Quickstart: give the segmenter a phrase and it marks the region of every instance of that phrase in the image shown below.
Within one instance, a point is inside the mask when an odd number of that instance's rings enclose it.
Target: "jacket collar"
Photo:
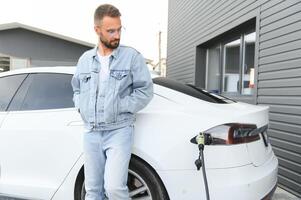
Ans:
[[[111,54],[113,58],[117,59],[118,57],[119,52],[120,50],[120,46],[117,47],[117,48],[113,50],[112,54]],[[92,58],[94,58],[98,60],[97,52],[98,50],[98,45],[97,45],[93,48],[92,55],[91,53]]]

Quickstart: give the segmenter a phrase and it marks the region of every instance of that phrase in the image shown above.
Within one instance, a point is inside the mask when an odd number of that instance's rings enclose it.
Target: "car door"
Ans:
[[[7,109],[13,97],[23,81],[26,78],[27,74],[17,74],[19,75],[14,75],[4,76],[0,77],[0,142],[1,140],[1,133],[2,135],[1,128],[2,124],[4,120],[7,115]],[[0,147],[0,182],[2,181],[2,177],[1,175],[2,169],[2,165],[4,161],[5,157],[5,156],[2,155],[5,153],[5,149],[1,148],[1,144]],[[1,186],[0,188],[0,195],[1,193]]]
[[[0,193],[8,195],[6,196],[28,199],[50,199],[62,183],[76,161],[80,156],[82,152],[82,145],[81,138],[83,130],[80,117],[73,105],[72,98],[73,92],[70,84],[72,76],[71,74],[50,73],[34,73],[29,75],[22,85],[10,104],[5,120],[2,124],[0,138],[0,158],[2,158],[2,166],[0,186]],[[78,122],[78,126],[74,126],[74,122]]]

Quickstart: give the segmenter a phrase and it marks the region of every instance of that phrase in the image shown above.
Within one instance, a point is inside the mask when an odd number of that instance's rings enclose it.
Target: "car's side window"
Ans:
[[[19,75],[14,75],[2,77],[0,77],[0,111],[6,111],[11,101],[11,100],[20,86],[22,82],[25,78],[28,75],[26,74],[17,74]]]
[[[68,74],[50,73],[38,73],[34,74],[30,74],[28,79],[30,83],[26,94],[24,95],[25,97],[18,110],[29,110],[48,109],[69,108],[74,106],[72,99],[73,95],[71,84],[72,75]]]

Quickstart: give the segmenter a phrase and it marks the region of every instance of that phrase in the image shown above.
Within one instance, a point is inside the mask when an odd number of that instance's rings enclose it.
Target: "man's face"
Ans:
[[[120,17],[111,17],[105,16],[102,20],[102,21],[99,25],[95,25],[94,27],[95,31],[99,37],[100,41],[103,44],[108,48],[110,49],[114,49],[118,47],[119,46],[121,31],[122,28],[121,23]]]

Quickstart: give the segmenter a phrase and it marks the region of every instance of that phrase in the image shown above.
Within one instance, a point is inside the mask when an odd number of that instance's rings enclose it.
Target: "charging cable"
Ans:
[[[206,173],[205,167],[205,163],[204,156],[203,152],[205,144],[210,144],[211,138],[211,136],[209,135],[205,135],[205,134],[201,132],[193,139],[196,141],[193,141],[191,140],[192,143],[196,143],[198,145],[199,151],[199,156],[197,160],[195,161],[195,165],[196,165],[198,172],[202,166],[202,171],[204,182],[206,194],[206,199],[209,200],[210,200],[208,185]]]

